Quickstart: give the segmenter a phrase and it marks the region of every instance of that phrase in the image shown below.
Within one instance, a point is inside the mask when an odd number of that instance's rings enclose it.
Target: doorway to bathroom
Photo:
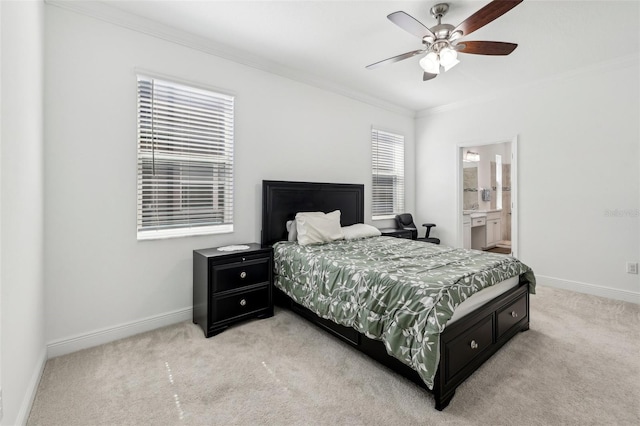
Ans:
[[[458,145],[457,165],[459,182],[457,186],[459,194],[458,199],[458,240],[461,247],[517,256],[517,136],[513,140],[482,143],[478,142]]]

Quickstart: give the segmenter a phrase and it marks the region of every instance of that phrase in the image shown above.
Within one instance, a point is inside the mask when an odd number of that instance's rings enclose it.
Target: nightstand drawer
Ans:
[[[445,344],[446,363],[447,367],[446,376],[447,381],[459,372],[473,359],[482,353],[492,345],[493,341],[493,315],[490,315],[477,323],[473,328],[457,337]]]
[[[215,264],[211,266],[211,274],[214,292],[219,292],[241,288],[242,287],[269,281],[270,277],[269,272],[270,258],[262,256],[261,258],[242,261],[242,258],[238,258],[236,262],[221,264]]]
[[[244,292],[230,294],[226,296],[217,296],[213,298],[212,321],[215,323],[227,320],[240,318],[240,317],[254,313],[261,310],[267,310],[270,306],[270,302],[269,285]]]
[[[523,320],[527,320],[527,294],[522,294],[518,299],[502,310],[497,313],[497,330],[498,334],[497,337],[499,338],[516,324]]]

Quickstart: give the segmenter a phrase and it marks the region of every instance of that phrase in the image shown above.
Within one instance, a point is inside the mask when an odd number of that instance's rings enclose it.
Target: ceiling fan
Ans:
[[[420,66],[424,69],[423,80],[426,81],[435,78],[442,68],[446,71],[458,64],[457,53],[461,53],[485,55],[509,55],[518,45],[514,43],[487,41],[460,41],[461,38],[468,35],[491,22],[517,6],[522,0],[493,0],[456,27],[449,24],[442,24],[441,20],[450,8],[447,3],[438,3],[430,9],[430,13],[439,22],[430,29],[408,14],[402,11],[392,13],[386,17],[404,30],[420,38],[424,46],[423,48],[399,55],[368,65],[366,69],[373,69],[385,64],[397,62],[417,55],[426,54],[420,61]]]

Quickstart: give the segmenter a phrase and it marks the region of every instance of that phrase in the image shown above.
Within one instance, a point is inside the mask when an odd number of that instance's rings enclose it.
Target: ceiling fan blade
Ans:
[[[462,31],[464,36],[468,35],[491,22],[504,14],[522,2],[522,0],[494,0],[476,12],[455,28],[455,31]]]
[[[432,31],[417,20],[403,11],[397,11],[387,16],[387,18],[404,30],[422,39],[427,36],[431,36],[434,40],[436,38]]]
[[[438,74],[433,74],[425,72],[424,71],[423,77],[423,81],[427,81],[432,79],[436,77],[437,77]]]
[[[508,55],[515,50],[518,45],[514,43],[486,41],[466,41],[459,44],[462,48],[456,50],[462,53],[485,55]]]
[[[367,69],[373,69],[386,64],[391,63],[397,62],[414,56],[419,54],[424,53],[425,50],[421,49],[422,50],[417,50],[409,52],[389,58],[366,66]]]

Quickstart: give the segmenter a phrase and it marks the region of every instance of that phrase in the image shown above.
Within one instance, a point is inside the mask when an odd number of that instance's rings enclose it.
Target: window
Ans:
[[[139,75],[138,82],[137,227],[137,239],[147,239],[229,232],[233,231],[233,193],[234,97],[166,81]]]
[[[404,212],[404,136],[372,129],[372,211],[373,219],[380,219]]]

